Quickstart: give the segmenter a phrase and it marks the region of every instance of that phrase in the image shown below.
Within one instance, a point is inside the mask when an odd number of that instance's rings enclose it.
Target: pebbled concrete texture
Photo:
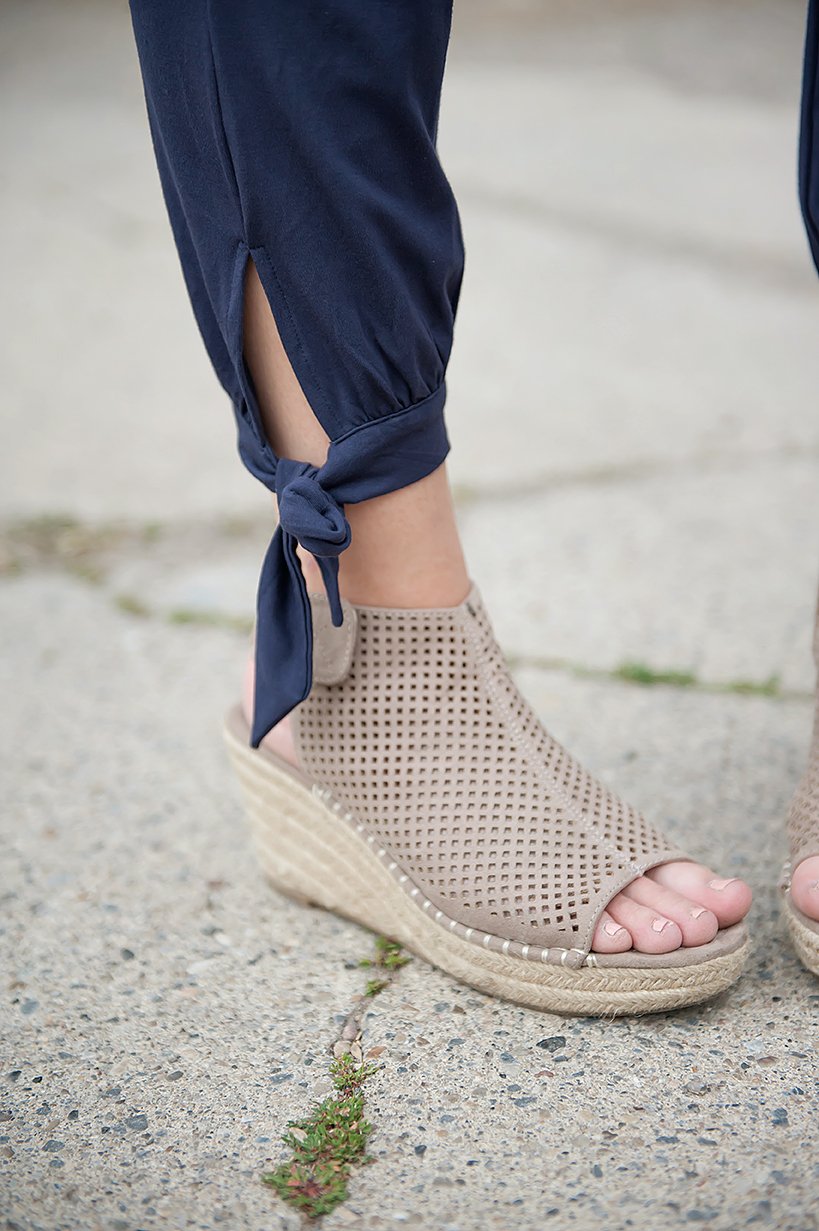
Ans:
[[[815,1228],[818,986],[787,946],[774,888],[784,854],[783,814],[805,757],[813,705],[809,646],[817,573],[819,295],[800,231],[792,183],[803,6],[791,0],[593,7],[584,0],[476,0],[456,14],[440,142],[463,212],[469,264],[449,385],[452,468],[468,555],[522,687],[557,737],[704,860],[752,882],[754,951],[742,982],[710,1005],[653,1019],[607,1022],[561,1018],[490,1000],[414,959],[371,1005],[361,1042],[383,1067],[366,1085],[374,1157],[324,1227],[523,1228]],[[100,1],[11,3],[2,8],[0,118],[8,151],[4,196],[3,409],[10,445],[0,454],[0,761],[4,806],[0,815],[0,1226],[19,1231],[297,1228],[301,1223],[258,1178],[283,1155],[279,1134],[328,1092],[329,1047],[362,988],[372,936],[354,924],[277,896],[258,873],[221,745],[220,716],[239,688],[260,561],[271,529],[267,497],[235,460],[230,412],[214,383],[190,318],[153,170],[126,10]],[[620,678],[626,665],[686,675],[674,686],[637,687]]]
[[[217,723],[241,664],[244,640],[226,629],[176,627],[114,610],[104,592],[72,578],[32,574],[4,582],[4,626],[16,653],[3,661],[2,694],[20,700],[2,716],[5,804],[3,969],[9,974],[4,1006],[0,1160],[10,1227],[297,1226],[257,1178],[279,1156],[278,1133],[327,1091],[327,1046],[363,981],[355,962],[371,951],[366,931],[319,910],[303,908],[270,891],[256,869],[218,743]],[[376,1002],[365,1023],[365,1051],[378,1047],[383,1068],[367,1088],[376,1163],[356,1176],[350,1200],[326,1225],[431,1225],[456,1227],[564,1225],[674,1227],[683,1219],[724,1225],[808,1226],[816,1171],[812,1151],[819,986],[803,972],[785,943],[772,886],[783,851],[778,827],[809,719],[809,703],[614,686],[528,669],[520,680],[555,734],[703,855],[754,881],[756,949],[743,982],[710,1006],[649,1020],[601,1023],[540,1014],[479,995],[416,959]]]

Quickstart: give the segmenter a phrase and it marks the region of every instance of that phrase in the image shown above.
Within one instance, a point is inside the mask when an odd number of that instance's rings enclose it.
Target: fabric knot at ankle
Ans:
[[[290,536],[317,560],[327,593],[333,624],[340,627],[343,617],[338,585],[338,557],[347,547],[351,540],[350,528],[342,507],[336,499],[321,486],[316,466],[281,458],[278,464],[276,480],[280,525],[283,533]]]
[[[281,457],[276,463],[273,486],[277,496],[280,520],[264,559],[257,598],[256,627],[256,668],[252,746],[257,747],[266,733],[309,694],[312,681],[313,630],[310,601],[297,550],[299,544],[316,559],[325,587],[333,624],[339,626],[344,622],[338,582],[338,558],[351,542],[351,531],[340,500],[329,489],[332,472],[325,478],[323,471],[308,463]]]
[[[421,479],[441,464],[449,448],[443,419],[444,384],[414,406],[362,424],[330,442],[326,460],[321,467],[275,455],[263,433],[254,391],[248,383],[237,403],[238,447],[246,467],[279,499],[279,521],[262,564],[256,603],[254,712],[250,743],[257,748],[266,734],[310,694],[313,678],[313,613],[297,549],[299,544],[316,559],[326,589],[332,620],[337,627],[344,623],[338,583],[339,555],[350,545],[351,533],[344,511],[346,505],[371,499]]]

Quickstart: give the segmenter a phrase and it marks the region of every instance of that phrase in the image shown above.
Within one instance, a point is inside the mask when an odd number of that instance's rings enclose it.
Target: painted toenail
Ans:
[[[613,937],[624,931],[623,927],[609,921],[605,921],[603,927],[603,929],[606,934]]]
[[[697,919],[707,912],[705,907],[696,907],[691,910],[690,914],[692,918]]]
[[[670,920],[655,918],[652,922],[651,927],[654,932],[659,933],[663,931],[668,925]]]
[[[707,883],[709,887],[717,891],[723,891],[730,885],[737,882],[737,878],[731,878],[727,879],[719,878],[714,878]]]

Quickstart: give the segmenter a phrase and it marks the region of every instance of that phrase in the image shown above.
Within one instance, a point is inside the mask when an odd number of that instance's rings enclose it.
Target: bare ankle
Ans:
[[[299,765],[292,725],[288,717],[284,717],[263,739],[262,746],[295,767]],[[252,726],[255,673],[253,651],[251,651],[246,662],[242,698],[242,712],[248,726]]]

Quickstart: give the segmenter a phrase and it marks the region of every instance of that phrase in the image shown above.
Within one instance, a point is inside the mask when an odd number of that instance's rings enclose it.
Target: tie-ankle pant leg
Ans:
[[[262,568],[257,605],[256,701],[253,744],[310,691],[312,659],[309,605],[295,548],[299,542],[317,557],[337,623],[342,619],[337,589],[338,557],[350,540],[343,506],[415,482],[439,466],[449,450],[444,421],[445,378],[462,275],[463,249],[457,207],[436,153],[438,110],[451,18],[450,0],[130,0],[158,169],[190,299],[217,375],[233,401],[243,462],[278,496],[280,522]],[[331,440],[327,461],[320,469],[274,455],[265,437],[256,397],[242,354],[243,282],[251,259],[270,303],[286,352],[312,409]]]
[[[816,266],[819,272],[819,0],[810,0],[808,10],[802,88],[799,158],[799,192],[801,208],[811,252]]]

